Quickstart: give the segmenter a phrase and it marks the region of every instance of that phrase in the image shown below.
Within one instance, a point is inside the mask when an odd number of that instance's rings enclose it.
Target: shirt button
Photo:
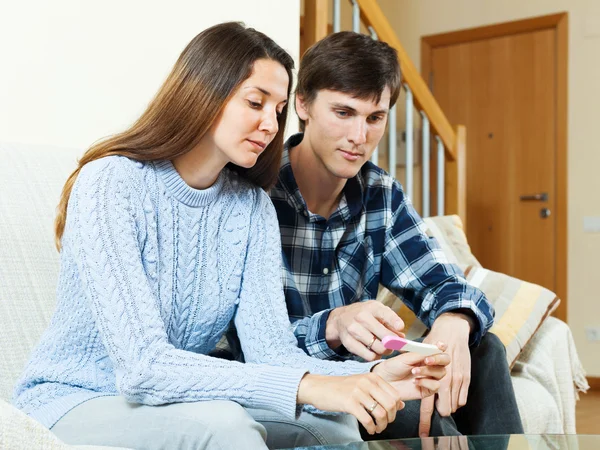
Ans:
[[[323,274],[326,275],[329,273],[329,269],[328,268],[324,268],[323,270]]]
[[[304,211],[304,216],[308,217],[309,215],[308,211]]]

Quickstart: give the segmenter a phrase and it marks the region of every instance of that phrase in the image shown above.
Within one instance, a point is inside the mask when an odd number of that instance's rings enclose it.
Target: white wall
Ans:
[[[0,0],[0,140],[86,148],[93,142],[107,135],[120,131],[131,124],[145,108],[169,72],[180,53],[191,39],[202,30],[219,22],[239,20],[267,34],[291,54],[298,64],[299,40],[299,0],[173,0],[169,2],[152,0],[112,0],[92,1],[70,0]],[[295,129],[296,121],[291,121],[290,129]]]
[[[600,289],[597,284],[600,273],[600,233],[584,233],[583,228],[583,216],[600,216],[600,201],[598,197],[600,190],[600,142],[597,131],[600,120],[600,36],[600,1],[594,0],[377,0],[394,28],[403,45],[416,66],[420,69],[420,41],[423,36],[561,12],[569,12],[568,158],[568,321],[574,335],[584,366],[591,376],[600,376],[600,342],[587,342],[583,328],[590,325],[600,326]]]

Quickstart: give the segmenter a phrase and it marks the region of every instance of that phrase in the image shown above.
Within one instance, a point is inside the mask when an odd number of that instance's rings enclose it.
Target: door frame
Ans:
[[[425,80],[429,80],[431,71],[431,56],[434,48],[528,32],[550,29],[555,30],[556,42],[556,192],[556,204],[555,208],[556,224],[556,235],[555,239],[556,251],[555,257],[556,293],[561,302],[554,315],[563,321],[567,322],[567,283],[568,229],[567,192],[568,112],[568,12],[564,12],[555,14],[467,29],[445,33],[425,36],[421,37],[421,74]]]

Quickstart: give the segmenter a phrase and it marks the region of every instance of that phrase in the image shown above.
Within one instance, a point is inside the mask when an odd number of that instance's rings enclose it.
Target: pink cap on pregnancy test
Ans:
[[[382,343],[386,349],[408,352],[412,352],[427,356],[438,354],[442,352],[437,346],[433,345],[411,341],[400,337],[391,335],[392,336],[387,336],[382,339]]]

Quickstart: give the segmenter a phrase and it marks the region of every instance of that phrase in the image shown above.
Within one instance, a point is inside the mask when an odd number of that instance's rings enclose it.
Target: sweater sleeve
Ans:
[[[307,370],[315,374],[342,376],[369,372],[372,366],[378,362],[364,363],[354,361],[346,361],[342,362],[322,360],[308,355],[298,347],[298,342],[293,332],[287,312],[281,278],[281,249],[279,228],[275,209],[269,197],[264,191],[260,191],[250,225],[250,236],[242,282],[239,305],[235,317],[235,323],[246,362],[260,363]]]
[[[131,402],[152,405],[180,402],[215,400],[231,400],[247,407],[268,409],[292,418],[297,414],[296,398],[298,386],[307,369],[301,365],[272,367],[262,364],[246,364],[223,360],[175,348],[168,340],[165,325],[160,316],[157,300],[146,275],[137,236],[145,221],[139,190],[119,158],[112,157],[89,163],[81,170],[70,199],[68,219],[72,226],[66,229],[71,235],[67,241],[77,258],[78,268],[86,295],[102,340],[114,365],[118,392]],[[256,330],[256,334],[265,333],[263,326]]]

